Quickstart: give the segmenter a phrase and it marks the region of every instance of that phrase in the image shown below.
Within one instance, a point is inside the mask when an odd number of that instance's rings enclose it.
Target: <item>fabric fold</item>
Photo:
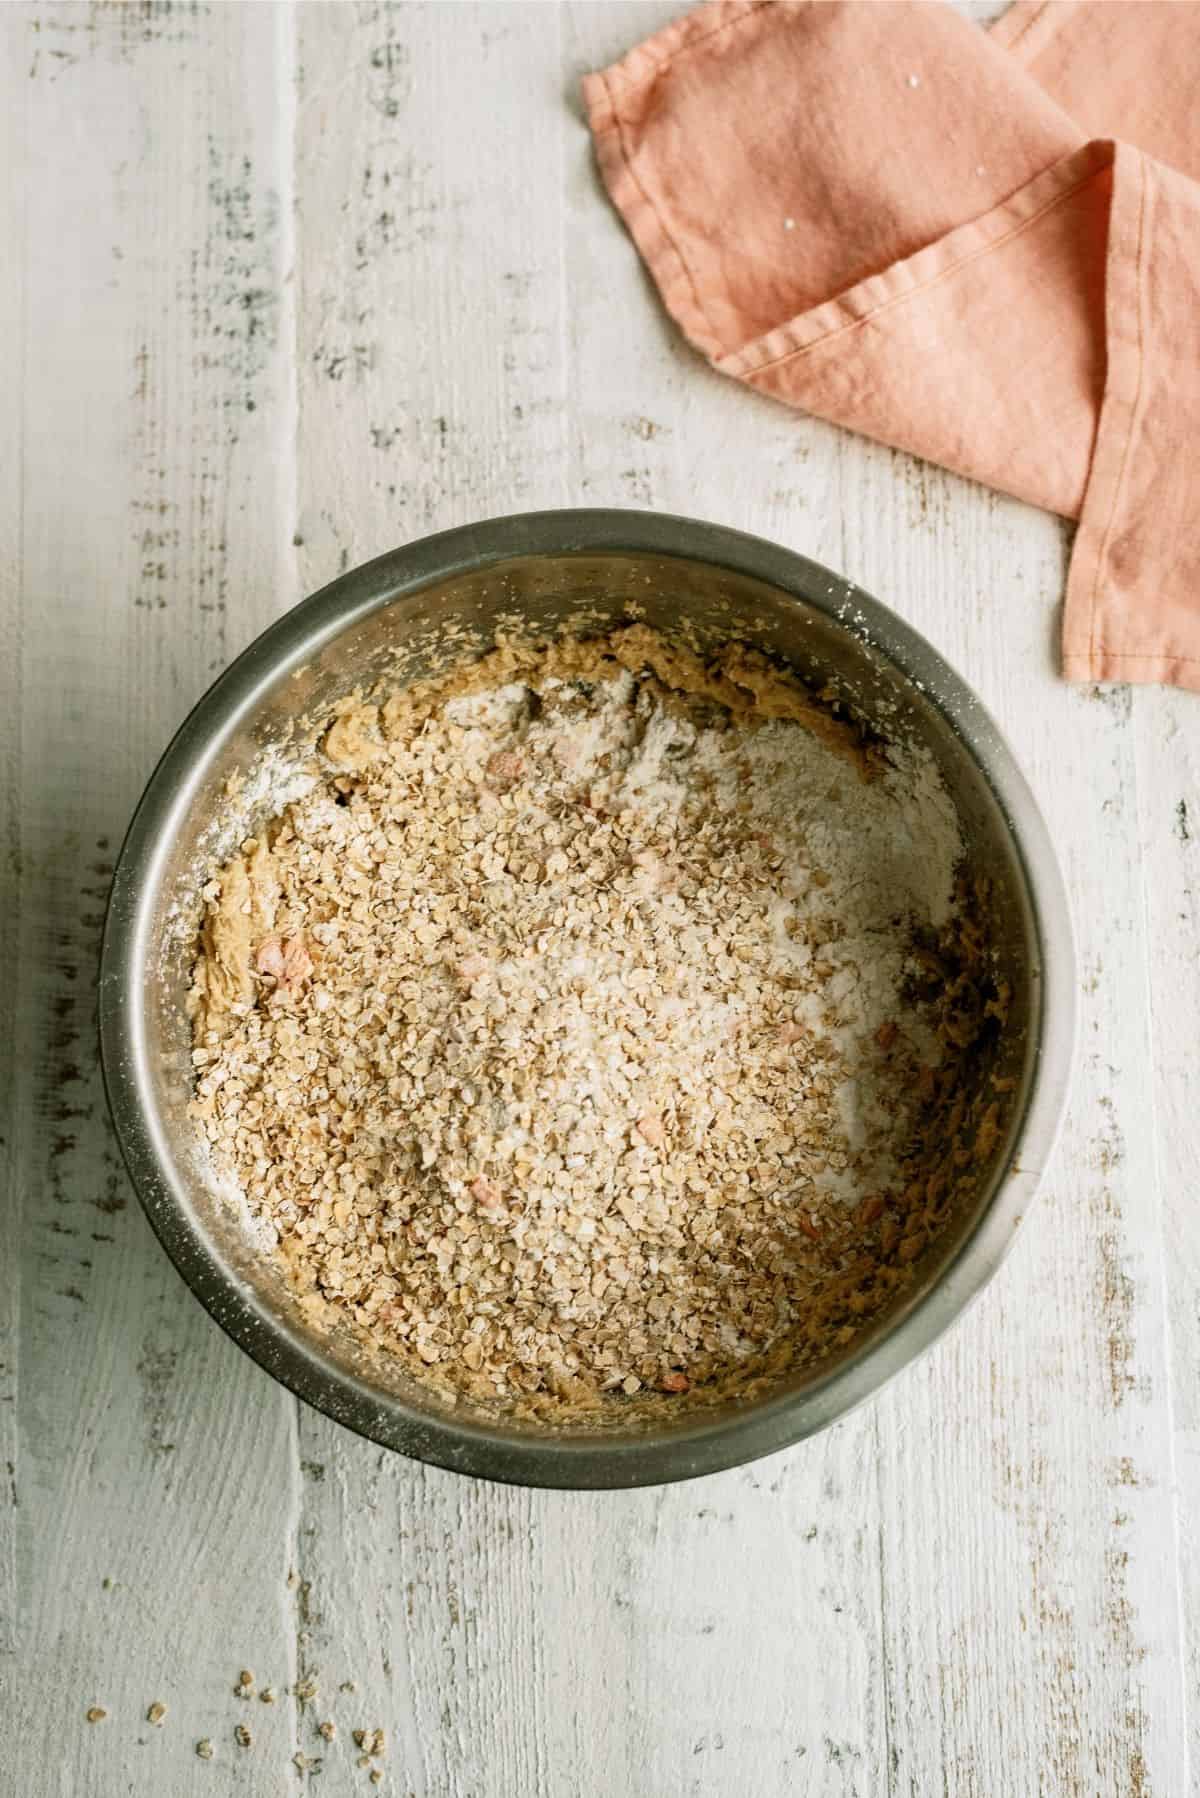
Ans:
[[[1161,7],[1113,5],[1099,45],[1089,39],[1089,7],[1017,3],[989,37],[941,3],[865,4],[860,0],[719,0],[676,22],[584,86],[601,173],[672,315],[693,344],[724,372],[784,401],[1080,521],[1070,569],[1063,627],[1063,671],[1073,679],[1167,680],[1200,690],[1200,558],[1193,519],[1198,492],[1192,449],[1200,412],[1200,186],[1123,139],[1089,137],[1034,75],[1044,63],[1071,95],[1095,84],[1142,12],[1153,11],[1156,42],[1173,32],[1195,69],[1200,7],[1180,4],[1187,44]],[[1172,87],[1181,155],[1200,157],[1186,72]],[[1151,121],[1158,140],[1168,129],[1158,106]]]

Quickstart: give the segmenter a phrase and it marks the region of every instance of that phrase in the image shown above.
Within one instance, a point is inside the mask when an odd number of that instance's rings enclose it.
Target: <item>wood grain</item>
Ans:
[[[10,1096],[0,1123],[0,1155],[4,1198],[0,1205],[0,1704],[9,1707],[12,1666],[6,1660],[17,1648],[18,1431],[20,1300],[19,1243],[23,1209],[23,1190],[12,1099],[18,1047],[15,990],[21,935],[18,889],[21,877],[21,831],[19,792],[22,710],[20,695],[6,692],[7,703],[0,707],[0,775],[3,797],[0,879],[5,902],[0,907],[0,977],[7,1002],[0,1004],[0,1083]],[[18,362],[1,392],[6,403],[0,403],[0,619],[0,657],[5,670],[20,664],[22,625],[22,489],[20,444],[23,400]],[[0,242],[21,244],[25,236],[25,191],[19,177],[21,152],[26,138],[25,89],[11,78],[15,35],[12,18],[0,22],[0,53],[9,70],[0,79]],[[19,344],[24,330],[25,293],[24,270],[14,260],[7,279],[0,278],[0,342]]]
[[[1173,1457],[1170,1473],[1176,1496],[1177,1548],[1183,1624],[1183,1700],[1189,1725],[1189,1767],[1200,1767],[1200,1382],[1196,1381],[1200,1358],[1200,1241],[1196,1228],[1196,1191],[1200,1149],[1194,1073],[1200,1028],[1200,727],[1186,694],[1148,688],[1134,695],[1142,884],[1153,1040],[1154,1104],[1142,1127],[1153,1132],[1163,1209],[1165,1249],[1161,1295],[1167,1314]]]
[[[5,839],[0,1066],[12,1074],[5,1148],[13,1198],[0,1212],[0,1670],[6,1724],[0,1788],[25,1795],[302,1790],[290,1758],[330,1797],[370,1790],[351,1731],[386,1728],[385,1790],[427,1798],[795,1795],[1168,1796],[1191,1790],[1200,1695],[1200,1320],[1191,1200],[1198,1137],[1188,1078],[1200,1017],[1196,947],[1200,713],[1187,695],[1070,689],[1057,678],[1053,641],[1068,543],[1055,521],[738,389],[701,364],[667,322],[594,174],[576,83],[677,11],[671,0],[406,4],[0,8],[0,333],[0,648],[11,700],[0,714]],[[1050,1178],[1002,1276],[947,1339],[871,1406],[809,1444],[737,1473],[637,1494],[542,1494],[475,1484],[389,1456],[294,1403],[220,1337],[171,1272],[128,1192],[103,1113],[92,1045],[96,938],[116,842],[156,752],[213,672],[298,594],[405,538],[493,513],[560,504],[654,506],[755,530],[846,571],[924,631],[978,690],[1012,741],[1059,843],[1078,928],[1083,1040],[1069,1123]],[[232,1696],[241,1665],[280,1691],[273,1708]],[[142,1720],[152,1698],[171,1705],[160,1731]]]
[[[18,930],[12,985],[16,1036],[13,1145],[20,1213],[11,1254],[20,1276],[19,1609],[15,1721],[5,1727],[4,1786],[13,1793],[210,1792],[233,1779],[234,1680],[243,1663],[286,1684],[293,1639],[285,1588],[296,1466],[293,1404],[224,1339],[182,1289],[131,1199],[107,1121],[94,1054],[94,973],[109,874],[134,799],[167,735],[228,654],[287,598],[276,487],[279,403],[286,350],[277,330],[279,177],[273,109],[277,17],[268,8],[4,8],[6,104],[24,210],[0,280],[19,325],[7,342],[7,427],[17,435],[19,534],[3,547],[16,613],[10,695],[20,708],[15,752]],[[281,1738],[255,1789],[290,1790],[289,1719],[283,1706],[262,1732]],[[192,1751],[200,1737],[214,1737],[219,1759],[207,1767]],[[143,1722],[153,1699],[171,1707],[161,1730]],[[89,1705],[108,1711],[104,1723],[84,1723]]]

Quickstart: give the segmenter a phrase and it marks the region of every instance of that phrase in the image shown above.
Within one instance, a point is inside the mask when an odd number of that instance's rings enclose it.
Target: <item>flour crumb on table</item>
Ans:
[[[209,879],[193,995],[196,1118],[219,1172],[234,1180],[317,1323],[340,1324],[448,1394],[506,1406],[583,1411],[633,1398],[678,1406],[845,1343],[894,1291],[936,1230],[969,1154],[955,1063],[981,1025],[978,933],[964,927],[958,818],[931,760],[875,743],[796,680],[738,644],[710,664],[634,625],[598,641],[502,647],[454,676],[376,701],[353,695],[325,729],[311,783]]]

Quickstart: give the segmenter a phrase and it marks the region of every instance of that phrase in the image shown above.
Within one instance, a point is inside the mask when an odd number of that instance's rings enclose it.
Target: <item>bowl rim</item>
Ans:
[[[794,551],[728,527],[664,513],[608,508],[542,511],[494,518],[427,536],[349,570],[289,610],[250,643],[198,700],[164,751],[138,803],[117,859],[103,932],[98,993],[100,1055],[107,1100],[126,1167],[151,1226],[184,1280],[221,1328],[270,1375],[314,1407],[377,1443],[443,1468],[517,1485],[575,1489],[625,1488],[690,1478],[746,1463],[800,1441],[853,1410],[934,1343],[992,1279],[1016,1236],[1059,1135],[1074,1057],[1076,1014],[1073,932],[1065,887],[1047,829],[1030,788],[996,724],[966,683],[917,631],[851,581]],[[522,557],[645,555],[708,564],[770,586],[818,610],[883,654],[941,715],[974,762],[997,802],[1025,883],[1038,952],[1039,1028],[1024,1107],[986,1209],[935,1282],[864,1346],[801,1391],[762,1400],[739,1415],[696,1420],[659,1439],[518,1433],[408,1407],[335,1365],[245,1286],[214,1252],[177,1191],[159,1121],[143,1106],[137,1071],[146,1056],[138,1002],[155,871],[208,762],[265,690],[372,612],[432,584]]]

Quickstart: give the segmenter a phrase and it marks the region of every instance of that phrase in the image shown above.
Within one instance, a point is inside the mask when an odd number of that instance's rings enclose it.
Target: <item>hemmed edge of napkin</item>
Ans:
[[[883,310],[930,288],[979,255],[988,254],[1028,228],[1073,195],[1112,160],[1112,144],[1096,140],[1068,153],[1007,197],[913,253],[787,321],[736,350],[713,358],[719,371],[749,382],[769,369],[827,343],[830,338],[863,326]]]
[[[1063,673],[1068,679],[1097,680],[1127,678],[1110,671],[1131,656],[1098,643],[1100,600],[1113,533],[1116,528],[1127,466],[1132,452],[1142,394],[1144,311],[1142,287],[1146,230],[1147,186],[1144,162],[1136,151],[1116,150],[1106,264],[1105,321],[1107,360],[1104,388],[1087,488],[1067,578],[1063,623]],[[1144,659],[1156,666],[1168,658],[1153,656]],[[1139,678],[1153,680],[1161,677],[1151,672]]]
[[[748,18],[771,0],[710,0],[708,4],[669,23],[609,67],[583,77],[581,87],[599,170],[613,205],[623,220],[667,310],[689,342],[713,361],[726,349],[706,314],[692,274],[656,206],[639,181],[625,136],[616,90],[639,88],[682,52]]]
[[[1200,692],[1200,614],[1194,655],[1175,643],[1148,652],[1102,641],[1107,630],[1146,617],[1146,594],[1131,593],[1112,566],[1111,552],[1120,531],[1127,473],[1136,450],[1144,410],[1147,324],[1146,284],[1154,220],[1155,188],[1147,158],[1133,146],[1116,143],[1106,276],[1106,334],[1108,361],[1093,458],[1066,584],[1062,640],[1062,671],[1066,678],[1079,681],[1118,681],[1137,684],[1162,683]]]
[[[679,54],[742,22],[773,0],[711,0],[706,4],[668,24],[604,70],[583,75],[581,86],[596,157],[607,192],[633,239],[667,309],[693,345],[714,362],[727,348],[708,318],[691,273],[656,206],[640,184],[626,139],[616,89],[639,89]]]

